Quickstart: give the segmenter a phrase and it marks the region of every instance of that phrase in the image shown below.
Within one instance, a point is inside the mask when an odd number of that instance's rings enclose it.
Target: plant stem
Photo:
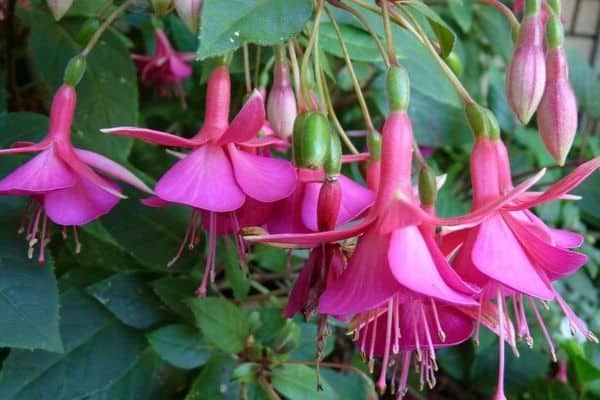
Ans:
[[[244,70],[245,84],[247,93],[250,93],[252,90],[252,86],[250,68],[248,45],[245,43],[243,46],[243,52]]]
[[[327,113],[327,107],[323,104],[324,100],[324,91],[322,75],[320,74],[321,68],[320,64],[319,45],[318,46],[319,40],[317,35],[315,42],[315,47],[317,50],[314,54],[313,61],[315,80],[317,86],[317,90],[320,98],[319,107],[321,112],[326,115]]]
[[[127,0],[113,11],[108,17],[100,26],[94,34],[80,54],[81,57],[86,57],[91,51],[95,46],[99,40],[101,36],[116,19],[119,16],[132,4],[136,1],[134,0]]]
[[[329,91],[324,75],[323,71],[320,71],[324,85],[324,101],[327,107],[329,114],[338,133],[342,141],[348,148],[353,154],[359,154],[359,152],[354,145],[339,122],[332,103]]]
[[[517,19],[511,10],[504,4],[498,0],[478,0],[479,2],[490,6],[496,9],[502,13],[506,18],[511,26],[512,32],[518,32],[520,25]]]
[[[310,365],[326,367],[331,368],[352,372],[356,374],[367,383],[368,387],[372,387],[372,382],[370,378],[361,370],[351,365],[340,363],[333,362],[313,361],[286,361],[285,364],[295,364]]]
[[[385,35],[387,47],[388,60],[390,65],[398,65],[393,39],[393,36],[391,28],[389,12],[388,6],[388,0],[381,0],[381,4],[383,19]]]
[[[260,46],[256,46],[256,53],[255,68],[254,83],[254,87],[258,87],[260,83],[259,80],[260,74],[261,54],[262,47]]]
[[[323,0],[317,0],[317,10],[315,14],[314,22],[302,61],[300,69],[300,74],[301,80],[306,79],[309,60],[312,51],[314,47],[319,30],[321,15],[324,7]],[[306,84],[303,84],[302,91],[303,97],[299,98],[303,101],[307,109],[312,102],[310,97],[310,93],[306,89]]]
[[[300,87],[300,79],[301,81],[298,62],[293,42],[288,40],[288,46],[290,58],[290,62],[292,71],[294,85],[294,89],[295,95],[299,102],[302,104],[301,99],[301,95],[302,95]]]
[[[261,387],[265,392],[269,400],[281,400],[281,397],[277,394],[272,386],[266,379],[264,376],[260,376],[256,379]]]
[[[357,98],[359,105],[361,109],[366,127],[370,131],[375,131],[369,111],[359,82],[354,71],[350,57],[337,23],[327,6],[325,9],[335,31],[350,75]]]

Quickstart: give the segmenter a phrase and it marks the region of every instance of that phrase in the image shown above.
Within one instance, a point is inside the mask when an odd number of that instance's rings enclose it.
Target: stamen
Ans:
[[[373,330],[371,338],[370,345],[368,361],[368,365],[369,371],[372,375],[373,372],[374,366],[374,357],[373,359],[375,344],[377,333],[377,321],[376,317],[373,321]]]
[[[31,232],[28,238],[29,240],[28,246],[28,250],[27,254],[29,259],[33,258],[34,247],[38,242],[37,234],[39,229],[39,225],[40,219],[42,212],[42,207],[40,206],[35,214],[34,221],[32,227]]]
[[[401,338],[399,310],[400,304],[399,306],[400,299],[395,296],[393,299],[394,303],[393,310],[394,332],[394,343],[392,348],[393,354],[398,354],[399,350],[399,339]]]
[[[415,341],[415,345],[417,354],[416,361],[420,363],[423,359],[421,349],[420,340],[417,327],[417,316],[413,315],[413,328]]]
[[[82,247],[81,243],[79,239],[78,231],[76,226],[73,226],[72,229],[73,229],[73,233],[75,244],[75,253],[78,254],[81,252],[81,247]]]
[[[192,238],[190,241],[190,249],[194,248],[192,245],[193,237],[194,233],[195,235],[195,230],[193,226],[196,210],[193,210],[189,221],[188,222],[184,236],[182,241],[175,256],[167,263],[167,267],[171,267],[181,256],[191,233]]]
[[[480,342],[480,331],[482,312],[482,303],[480,302],[478,309],[477,321],[476,322],[475,332],[474,339],[473,339],[476,346],[479,346]]]
[[[188,250],[193,250],[200,240],[199,235],[197,235],[198,227],[201,223],[202,215],[199,211],[194,209],[192,212],[188,226],[189,231],[190,229],[190,237],[188,245]],[[187,237],[188,233],[186,230],[186,235],[184,239],[184,243]]]
[[[437,309],[435,302],[433,298],[430,298],[431,305],[435,322],[438,335],[438,336],[443,343],[446,339],[446,335],[441,326]]]
[[[503,297],[500,289],[498,289],[497,294],[497,304],[499,320],[500,341],[499,342],[499,357],[498,380],[498,384],[496,393],[494,399],[505,399],[504,388],[504,379],[505,357],[505,316],[503,308]]]
[[[430,332],[429,326],[426,314],[422,303],[419,300],[419,307],[421,312],[422,320],[424,327],[427,341],[429,349],[429,357],[431,360],[435,360],[435,352],[434,347],[432,342],[432,338]]]
[[[209,277],[214,282],[214,273],[216,254],[216,213],[211,211],[209,218],[209,235],[207,256],[203,278],[199,287],[197,290],[197,296],[205,296],[206,294]]]
[[[534,300],[530,296],[529,301],[532,308],[539,324],[543,334],[548,344],[551,355],[554,362],[557,362],[557,358],[554,345],[552,340],[536,305]]]
[[[247,268],[247,250],[242,237],[241,232],[240,226],[235,211],[230,214],[234,231],[234,235],[237,253],[240,264],[244,269]]]
[[[45,248],[48,243],[49,243],[49,239],[47,237],[47,222],[48,220],[46,214],[44,214],[43,218],[41,234],[40,249],[39,255],[38,258],[38,263],[42,266],[45,262]]]
[[[523,326],[522,328],[525,334],[526,340],[527,345],[531,348],[533,347],[534,341],[529,329],[527,321],[524,303],[524,297],[521,293],[521,295],[519,295],[519,301],[520,319],[522,322]]]
[[[564,313],[569,322],[572,329],[576,329],[589,340],[596,343],[598,342],[598,338],[590,331],[587,328],[587,327],[583,321],[579,319],[579,318],[556,290],[552,288],[555,295],[555,299]]]
[[[393,299],[388,301],[387,317],[386,326],[385,346],[380,375],[377,382],[377,386],[381,394],[385,393],[386,385],[386,374],[389,360],[391,341],[392,328],[393,320]]]
[[[399,378],[398,395],[397,400],[402,400],[408,391],[407,383],[409,370],[410,366],[412,351],[407,351],[403,353],[401,374]]]

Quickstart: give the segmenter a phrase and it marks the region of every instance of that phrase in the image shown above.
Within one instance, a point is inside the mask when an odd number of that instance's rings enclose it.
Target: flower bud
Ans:
[[[342,163],[342,152],[341,143],[338,135],[334,134],[330,134],[330,139],[327,158],[324,164],[324,170],[327,178],[336,177],[340,174]]]
[[[577,105],[575,95],[568,79],[568,69],[565,52],[562,46],[548,51],[546,62],[548,77],[544,93],[538,110],[537,117],[538,126],[541,138],[546,148],[559,165],[563,165],[573,142],[577,128]]]
[[[286,139],[292,135],[294,123],[297,113],[297,106],[293,90],[290,84],[288,67],[286,61],[284,60],[277,63],[275,67],[275,73],[273,85],[268,97],[267,108],[267,117],[271,126],[279,137]]]
[[[203,4],[203,0],[174,0],[174,4],[178,15],[186,26],[191,32],[196,33],[198,30],[200,18],[200,12]]]
[[[100,21],[95,18],[90,18],[84,22],[79,31],[76,38],[78,43],[83,46],[87,45],[89,41],[100,26]]]
[[[435,204],[437,196],[437,183],[435,175],[430,168],[425,166],[419,173],[418,182],[419,195],[422,205],[427,206]]]
[[[74,0],[47,0],[47,4],[51,11],[54,17],[57,21],[61,19],[67,12],[71,6]]]
[[[521,25],[517,46],[513,54],[507,71],[506,84],[506,93],[509,105],[520,121],[524,124],[528,123],[537,108],[542,97],[546,78],[542,40],[542,23],[541,16],[538,9],[538,12],[525,18]]]
[[[406,110],[408,106],[410,94],[410,84],[407,71],[402,66],[391,66],[388,70],[386,78],[386,83],[390,112]]]
[[[564,41],[564,30],[561,22],[559,18],[553,15],[547,20],[545,35],[548,49],[554,49],[562,46]]]
[[[161,16],[165,15],[170,11],[171,5],[171,0],[151,0],[152,5],[155,13],[156,15]]]
[[[299,115],[294,126],[293,150],[296,167],[315,169],[322,167],[328,155],[328,151],[330,138],[330,131],[329,122],[326,117],[317,112],[307,112]]]
[[[465,107],[465,111],[468,122],[475,137],[488,136],[489,128],[489,121],[486,109],[476,104],[469,104]]]
[[[86,61],[85,57],[80,56],[76,56],[71,59],[68,64],[65,70],[64,77],[64,83],[71,86],[75,87],[79,83],[83,76],[86,70]]]
[[[319,194],[317,206],[317,224],[319,231],[326,231],[335,229],[341,203],[342,193],[341,186],[338,179],[333,180],[326,180],[321,187]]]

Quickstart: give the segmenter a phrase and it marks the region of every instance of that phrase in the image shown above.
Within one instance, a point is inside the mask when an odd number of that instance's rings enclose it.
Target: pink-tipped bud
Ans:
[[[509,104],[520,121],[524,124],[528,123],[536,110],[543,95],[546,76],[543,48],[543,28],[542,21],[539,11],[533,15],[526,17],[522,23],[518,42],[507,71],[506,84],[506,92]]]
[[[568,79],[568,69],[566,57],[563,47],[548,50],[546,61],[548,76],[543,97],[539,106],[537,116],[538,126],[541,138],[546,148],[559,165],[563,165],[573,142],[577,128],[577,105],[575,95]]]
[[[47,4],[51,11],[54,17],[57,21],[61,19],[64,16],[71,6],[74,0],[47,0]]]
[[[200,18],[200,12],[203,4],[203,0],[174,0],[174,5],[178,15],[186,26],[191,32],[196,33],[198,30]]]
[[[337,219],[341,203],[342,194],[341,190],[341,186],[338,179],[325,181],[321,187],[319,194],[317,206],[317,223],[319,231],[326,231],[335,229]]]
[[[290,84],[288,67],[286,62],[284,60],[277,62],[275,67],[274,80],[273,86],[268,97],[267,106],[267,117],[271,126],[278,136],[283,139],[287,139],[292,135],[294,123],[297,115],[297,108],[296,101],[293,90]]]

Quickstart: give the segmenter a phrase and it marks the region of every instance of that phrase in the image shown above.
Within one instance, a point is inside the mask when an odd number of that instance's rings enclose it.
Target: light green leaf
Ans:
[[[193,369],[205,364],[213,352],[214,348],[206,344],[199,332],[186,325],[178,324],[163,327],[151,332],[147,336],[152,349],[164,360],[177,367],[185,369]]]
[[[274,388],[290,400],[305,400],[314,399],[325,400],[342,399],[330,385],[327,381],[321,379],[322,390],[318,390],[317,385],[317,377],[316,370],[307,366],[299,364],[284,364],[273,369],[271,381]]]
[[[200,46],[198,50],[198,58],[203,59],[224,54],[238,48],[243,44],[249,42],[261,45],[273,45],[294,36],[302,29],[312,13],[312,0],[230,0],[226,2],[219,0],[205,0],[202,13],[202,20],[199,35]]]
[[[185,399],[186,400],[203,400],[207,399],[216,400],[236,400],[240,399],[240,384],[232,380],[232,372],[236,365],[236,361],[231,356],[223,354],[217,354],[211,358],[207,364],[203,367],[201,372],[194,381]]]

